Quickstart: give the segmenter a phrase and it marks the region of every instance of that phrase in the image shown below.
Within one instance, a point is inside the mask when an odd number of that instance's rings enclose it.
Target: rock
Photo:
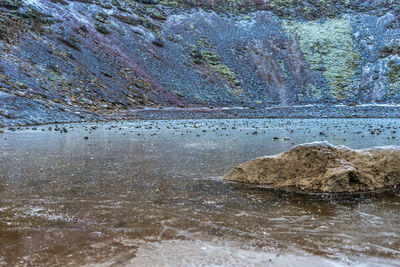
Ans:
[[[17,91],[15,93],[16,96],[24,97],[26,94],[25,92]]]
[[[2,7],[7,9],[10,10],[18,10],[20,8],[21,4],[16,1],[7,0],[3,0],[1,1],[0,2],[0,8]]]
[[[191,57],[193,57],[195,59],[201,59],[203,58],[201,52],[197,49],[193,49],[190,53]]]
[[[152,4],[156,4],[160,1],[156,0],[134,0],[137,2],[145,4],[150,4],[148,5]]]
[[[97,15],[93,15],[93,18],[101,23],[103,23],[107,21],[108,17],[108,15],[106,13],[102,12],[98,13]]]
[[[105,25],[101,23],[97,23],[99,24],[96,24],[96,30],[105,35],[107,35],[111,33]]]
[[[162,39],[160,38],[155,38],[152,42],[152,44],[158,47],[164,47],[164,43]]]
[[[113,14],[112,16],[125,23],[135,26],[139,25],[143,25],[143,21],[142,21],[131,16],[126,16],[118,14]]]
[[[58,38],[61,42],[74,49],[78,51],[81,51],[81,49],[79,45],[80,41],[77,37],[73,36],[70,36],[66,37],[60,37]]]
[[[275,155],[257,158],[239,165],[223,176],[224,180],[243,182],[266,185],[277,188],[295,187],[301,189],[325,192],[348,192],[367,191],[381,189],[392,186],[400,185],[400,147],[391,146],[385,147],[376,147],[368,149],[358,150],[354,150],[344,146],[334,146],[325,141],[304,144],[293,147],[290,151]]]
[[[69,5],[69,3],[63,0],[51,0],[51,2],[58,4],[65,5]]]
[[[110,73],[102,71],[101,70],[101,74],[109,78],[112,78],[113,77]]]
[[[16,84],[15,85],[22,89],[27,89],[27,85],[25,83],[18,81],[14,83]]]

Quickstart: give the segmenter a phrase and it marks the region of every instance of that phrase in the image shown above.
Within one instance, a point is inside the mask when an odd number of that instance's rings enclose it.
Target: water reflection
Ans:
[[[307,194],[285,190],[277,190],[221,181],[220,176],[237,164],[255,157],[285,151],[295,144],[325,139],[334,144],[343,144],[356,148],[384,145],[398,145],[397,129],[400,125],[398,120],[333,119],[329,120],[217,120],[183,121],[142,121],[136,122],[75,125],[67,125],[68,133],[48,131],[48,126],[7,132],[0,136],[0,264],[85,264],[102,263],[133,264],[133,258],[143,263],[143,255],[153,254],[145,249],[171,254],[185,247],[189,255],[201,244],[209,255],[209,259],[197,255],[198,265],[214,258],[228,264],[242,264],[235,253],[246,251],[255,258],[254,265],[262,264],[267,256],[286,255],[286,264],[298,254],[322,256],[316,261],[307,257],[306,262],[320,265],[328,259],[336,264],[366,262],[396,265],[400,252],[400,197],[398,190],[354,195],[337,195]],[[168,260],[152,258],[163,266]],[[163,246],[176,246],[169,251]],[[373,134],[370,129],[381,129]]]

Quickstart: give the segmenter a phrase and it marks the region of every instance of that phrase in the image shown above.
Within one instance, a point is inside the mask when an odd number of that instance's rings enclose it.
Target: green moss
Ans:
[[[166,5],[166,6],[179,7],[181,4],[177,1],[175,1],[163,0],[159,2],[159,4]]]
[[[256,11],[260,9],[266,9],[278,14],[290,17],[295,17],[299,16],[308,19],[315,19],[322,16],[331,17],[335,16],[341,13],[345,13],[349,9],[350,0],[311,0],[305,1],[293,0],[272,0],[264,1],[236,0],[221,0],[217,1],[203,0],[161,0],[157,3],[160,5],[170,6],[178,8],[181,7],[185,7],[192,8],[201,6],[203,9],[212,10],[219,12],[229,12],[234,16]],[[125,0],[121,0],[121,2],[129,3],[130,6],[133,1],[136,4],[141,1]],[[301,3],[306,2],[306,4]]]
[[[393,61],[389,61],[388,65],[389,69],[390,69],[388,73],[386,74],[389,82],[389,86],[390,90],[389,95],[394,95],[399,92],[400,86],[400,65],[395,65],[397,64]]]
[[[236,79],[236,74],[230,70],[230,68],[222,63],[220,57],[213,52],[211,51],[202,51],[201,54],[202,58],[209,64],[212,65],[215,70],[220,74],[225,77],[226,80],[236,87],[240,86],[240,82]]]
[[[97,32],[98,31],[101,33],[106,35],[111,33],[105,25],[101,23],[99,23],[97,24],[96,25]]]
[[[317,99],[321,98],[322,95],[321,90],[320,88],[316,88],[313,84],[309,83],[308,82],[307,86],[311,93],[313,98]]]
[[[146,28],[153,31],[159,30],[159,26],[154,23],[153,22],[153,21],[148,18],[144,17],[142,17],[142,25]]]
[[[171,92],[173,92],[173,93],[180,97],[184,97],[185,96],[182,92],[175,90]]]
[[[211,69],[223,77],[226,81],[230,83],[230,84],[234,90],[235,94],[240,94],[242,91],[241,86],[241,82],[236,79],[236,74],[227,66],[221,62],[221,58],[215,53],[213,51],[207,50],[199,51],[196,46],[190,45],[190,47],[194,47],[190,53],[190,54],[193,59],[193,63],[196,65],[207,64],[209,67]]]
[[[388,44],[381,50],[380,55],[381,58],[387,57],[393,55],[400,55],[400,44],[396,43],[398,42],[393,42],[389,44]]]
[[[242,93],[241,82],[236,78],[236,74],[226,65],[222,63],[220,56],[213,51],[213,46],[205,37],[201,37],[196,39],[197,45],[191,44],[186,44],[187,48],[191,48],[190,55],[191,56],[193,65],[197,67],[200,71],[205,73],[209,72],[215,74],[217,74],[218,78],[226,81],[225,87],[229,88],[229,91],[233,92],[237,95]]]
[[[106,13],[102,12],[98,13],[97,15],[93,15],[93,18],[101,23],[103,23],[107,21],[108,17],[108,15]]]
[[[305,94],[303,93],[298,93],[297,96],[298,99],[301,100],[305,100],[306,98]]]
[[[237,83],[236,78],[235,72],[234,74],[226,65],[220,64],[218,65],[216,65],[215,68],[217,71],[219,73],[227,78],[227,80],[233,83]]]
[[[271,1],[270,2],[270,6],[275,9],[278,10],[284,10],[282,9],[293,7],[293,0],[273,0]]]
[[[189,25],[191,29],[196,29],[195,24],[192,22],[190,22]]]
[[[112,5],[118,6],[122,6],[121,5],[119,0],[112,0]]]
[[[288,32],[296,34],[302,51],[307,61],[310,65],[312,70],[317,71],[323,71],[323,74],[329,83],[331,90],[331,94],[338,99],[342,99],[352,95],[355,84],[353,80],[360,58],[358,53],[354,50],[353,45],[350,22],[347,17],[342,19],[328,19],[325,23],[311,22],[286,22],[283,26]]]
[[[307,5],[300,5],[297,0],[270,0],[269,5],[273,11],[276,11],[281,14],[286,15],[289,17],[298,15],[299,14],[303,17],[310,19],[314,19],[318,18],[322,15],[330,17],[337,15],[339,10],[337,7],[345,7],[350,4],[350,0],[315,0],[311,2]]]
[[[167,37],[169,41],[170,40],[172,42],[178,43],[179,42],[183,39],[181,35],[179,34],[175,34],[177,35],[170,35]]]
[[[299,5],[299,1],[295,0],[272,0],[268,3],[271,9],[290,16],[291,15],[295,16],[296,14],[300,14],[304,17],[314,19],[319,17],[322,15],[330,17],[338,14],[338,7],[345,7],[350,4],[350,0],[313,0],[310,4],[306,5]]]
[[[219,65],[221,64],[221,60],[220,60],[219,56],[217,56],[214,52],[210,51],[202,51],[201,54],[204,60],[208,63],[212,65]]]
[[[226,84],[225,86],[227,90],[230,94],[238,96],[242,94],[243,92],[242,88],[229,88],[228,84],[227,86]]]
[[[288,73],[287,73],[285,65],[283,60],[278,60],[278,64],[279,64],[281,70],[285,77],[286,78],[288,77]]]

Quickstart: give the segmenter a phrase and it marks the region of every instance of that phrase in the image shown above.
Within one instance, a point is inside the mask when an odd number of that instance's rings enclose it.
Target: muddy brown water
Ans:
[[[352,195],[335,195],[295,192],[288,190],[276,190],[222,181],[221,176],[238,163],[260,156],[282,152],[299,143],[323,140],[356,148],[386,145],[400,145],[400,120],[388,119],[294,119],[276,120],[245,120],[147,121],[95,124],[70,124],[57,126],[68,130],[65,134],[55,130],[55,125],[24,128],[14,131],[5,129],[5,133],[0,134],[0,265],[5,265],[174,266],[256,266],[264,265],[291,266],[296,265],[323,266],[400,266],[400,193],[398,189]]]

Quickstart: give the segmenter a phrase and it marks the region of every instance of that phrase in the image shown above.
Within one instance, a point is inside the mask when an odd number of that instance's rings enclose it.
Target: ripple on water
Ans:
[[[296,144],[326,139],[335,145],[343,144],[353,148],[388,145],[398,145],[400,121],[387,119],[373,120],[354,119],[310,120],[228,120],[162,121],[92,124],[70,124],[67,133],[46,130],[49,126],[38,127],[38,131],[23,130],[3,133],[0,142],[0,265],[86,265],[96,264],[141,265],[184,265],[191,262],[197,265],[266,265],[271,262],[279,266],[306,265],[333,266],[351,263],[361,265],[396,265],[400,256],[400,196],[398,189],[364,194],[310,194],[221,181],[221,176],[238,163],[263,155],[281,153]],[[371,134],[371,129],[382,129],[381,134]],[[287,136],[291,141],[282,140]]]

